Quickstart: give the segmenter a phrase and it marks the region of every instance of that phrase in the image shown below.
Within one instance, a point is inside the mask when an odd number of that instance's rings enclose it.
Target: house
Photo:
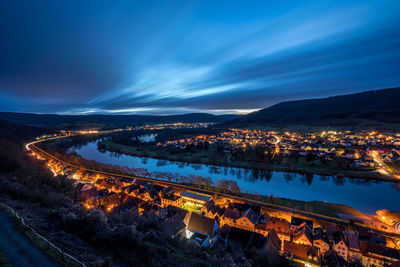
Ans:
[[[316,248],[307,245],[294,243],[286,240],[284,242],[284,255],[292,259],[297,259],[295,260],[299,261],[304,264],[308,263],[312,263],[318,265],[320,260],[318,256],[318,252]]]
[[[214,236],[216,232],[219,228],[219,226],[216,220],[203,216],[196,213],[192,212],[188,213],[184,220],[184,221],[186,225],[186,238],[190,239],[193,234],[197,233],[207,237],[201,245],[205,247],[209,246],[211,242],[212,237]],[[200,235],[196,235],[198,239]]]
[[[265,251],[271,252],[278,253],[281,251],[282,247],[282,242],[280,238],[278,236],[275,230],[274,231],[273,229],[268,232],[268,236],[266,238],[264,245],[262,249]]]
[[[88,185],[84,185],[81,189],[79,193],[78,194],[78,200],[84,202],[85,202],[88,200],[92,199],[98,195],[98,192],[96,187]]]
[[[326,267],[347,267],[348,265],[345,259],[339,255],[333,250],[330,250],[328,251],[322,255],[321,260],[321,266]]]
[[[264,223],[260,223],[256,224],[254,231],[257,233],[261,234],[265,236],[269,235],[268,234],[268,230],[267,232],[265,223],[263,224]]]
[[[319,249],[320,254],[322,255],[326,253],[329,249],[329,240],[326,234],[321,227],[317,227],[319,228],[314,228],[313,242],[313,246]]]
[[[251,231],[254,231],[258,220],[258,217],[256,213],[250,208],[246,210],[242,216],[236,220],[236,227]]]
[[[147,182],[143,180],[136,180],[135,184],[139,185],[141,188],[146,188],[147,190],[151,187],[150,183]]]
[[[348,262],[351,263],[357,262],[361,261],[362,257],[358,232],[352,231],[348,231],[344,232],[347,243],[349,248],[348,253]]]
[[[379,234],[378,232],[370,230],[362,229],[358,229],[359,235],[359,240],[362,241],[366,241],[375,244],[379,245],[386,246],[386,238]]]
[[[158,206],[154,204],[149,202],[143,201],[138,206],[139,209],[138,210],[140,215],[142,215],[146,212],[151,212],[149,211],[158,212],[156,211],[160,208]]]
[[[219,234],[217,234],[213,239],[210,246],[211,248],[219,250],[225,250],[227,246],[227,242],[226,238],[224,238]]]
[[[213,199],[211,199],[203,206],[201,210],[202,214],[208,217],[213,218],[220,217],[224,214],[225,210],[225,207],[222,208],[218,205],[216,205]]]
[[[212,242],[209,236],[201,233],[195,232],[197,233],[193,233],[190,237],[189,240],[195,244],[196,244],[201,247],[207,247],[211,246]]]
[[[362,256],[362,264],[367,267],[378,266],[389,266],[394,263],[400,260],[400,253],[398,250],[384,246],[375,244],[368,242],[364,241],[360,241],[360,245]]]
[[[181,192],[182,202],[183,204],[187,204],[196,206],[201,207],[207,202],[211,200],[213,198],[210,196],[204,195],[186,191],[182,193]]]
[[[172,193],[172,194],[167,195],[163,196],[160,197],[161,201],[161,207],[165,207],[169,205],[174,205],[172,206],[180,207],[182,204],[182,198],[180,196],[176,196],[176,195]]]
[[[117,206],[112,210],[114,214],[115,213],[119,213],[127,211],[130,211],[138,209],[139,204],[143,201],[142,200],[132,197],[128,197],[130,198],[123,203]]]
[[[168,205],[167,207],[161,208],[156,211],[156,215],[162,219],[165,219],[173,216],[176,214],[178,214],[182,220],[184,220],[188,212],[188,211],[172,205]]]
[[[123,192],[124,192],[130,195],[131,196],[135,196],[135,198],[138,194],[140,187],[140,186],[136,184],[133,184],[122,188]]]
[[[291,218],[291,223],[290,230],[294,232],[299,228],[305,226],[303,225],[307,225],[310,230],[314,229],[313,228],[313,221],[308,220],[306,219],[300,218],[293,216]]]
[[[160,224],[160,229],[163,233],[169,237],[174,238],[183,234],[186,227],[181,216],[177,213],[173,216],[168,218],[161,223]]]
[[[266,222],[265,226],[265,230],[269,232],[271,230],[275,230],[281,240],[285,240],[289,241],[290,239],[290,223],[285,219],[276,217],[272,217]]]
[[[123,183],[118,180],[114,180],[116,181],[113,181],[111,188],[111,191],[119,193],[119,191],[120,193],[122,189],[121,188],[123,187]]]
[[[148,202],[152,201],[155,197],[154,195],[150,193],[150,192],[147,188],[143,187],[144,188],[140,188],[138,192],[137,197],[141,198],[142,199],[147,202]]]
[[[236,219],[239,218],[239,213],[237,210],[227,207],[229,208],[225,208],[224,212],[220,221],[221,226],[226,225],[224,224],[231,226],[235,226],[236,224]]]
[[[261,210],[260,206],[250,205],[252,204],[242,203],[235,202],[231,204],[231,208],[237,210],[242,213],[247,211],[249,208],[253,210],[257,215],[260,214],[260,210]]]
[[[127,177],[122,177],[124,178],[120,178],[119,180],[122,184],[123,187],[128,186],[135,183],[136,179]]]
[[[339,227],[334,223],[331,223],[326,226],[326,233],[329,239],[329,240],[333,240],[333,234],[338,231],[340,231]]]
[[[111,211],[114,207],[118,206],[124,202],[127,198],[127,195],[123,193],[112,193],[108,195],[98,199],[97,201],[97,205],[103,205],[106,210],[107,211]]]
[[[342,257],[347,261],[348,257],[348,249],[349,251],[348,245],[347,245],[343,235],[342,232],[338,231],[333,234],[333,249],[338,255]]]
[[[265,238],[263,235],[247,230],[235,227],[230,227],[226,225],[221,229],[221,236],[227,240],[228,245],[229,245],[234,249],[237,247],[241,247],[242,249],[247,250],[254,247],[258,249],[260,249],[264,246],[265,242]]]
[[[314,245],[313,244],[313,235],[312,230],[308,227],[309,226],[304,224],[301,228],[297,228],[297,229],[293,235],[293,242],[298,244],[302,244],[310,246]]]
[[[270,219],[270,217],[268,213],[266,212],[260,217],[258,222],[264,224]]]
[[[107,179],[98,179],[96,182],[96,186],[99,188],[104,189],[111,188],[112,186],[112,182]]]

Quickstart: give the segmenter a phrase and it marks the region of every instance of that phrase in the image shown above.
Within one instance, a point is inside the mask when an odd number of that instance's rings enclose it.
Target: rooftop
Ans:
[[[206,201],[205,202],[209,201],[212,197],[210,196],[203,195],[185,191],[186,192],[181,193],[181,196],[184,197],[195,199],[202,201]]]

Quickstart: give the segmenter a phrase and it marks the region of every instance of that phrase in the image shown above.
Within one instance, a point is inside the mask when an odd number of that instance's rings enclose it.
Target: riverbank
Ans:
[[[399,183],[399,180],[379,173],[374,170],[341,170],[324,167],[301,167],[301,164],[306,164],[305,162],[295,163],[290,161],[291,167],[283,164],[268,164],[260,162],[240,161],[230,160],[229,153],[223,152],[223,154],[210,150],[207,151],[203,150],[195,152],[191,152],[174,154],[169,153],[164,149],[149,149],[148,146],[139,146],[141,147],[121,145],[108,140],[102,142],[106,150],[111,152],[140,157],[144,157],[163,160],[187,163],[201,164],[213,166],[226,167],[241,168],[264,171],[266,170],[284,172],[293,172],[301,174],[312,174],[326,176],[331,176],[355,178]]]
[[[340,219],[344,215],[349,216],[363,220],[368,218],[365,214],[356,209],[344,204],[329,203],[325,201],[305,201],[282,197],[278,197],[275,195],[265,195],[258,193],[251,193],[240,191],[231,191],[228,189],[219,187],[214,184],[204,184],[202,183],[198,184],[195,179],[191,182],[186,182],[190,177],[182,178],[181,176],[182,182],[171,183],[173,184],[191,187],[194,190],[204,190],[212,195],[227,194],[236,197],[247,199],[253,201],[259,201],[266,204],[270,204],[300,211],[309,212]],[[166,177],[171,177],[167,180],[152,178],[151,173],[148,173],[149,177],[142,177],[135,173],[133,168],[133,173],[127,173],[128,169],[117,165],[107,164],[97,162],[94,166],[95,161],[82,158],[79,161],[81,166],[85,166],[87,172],[92,170],[96,173],[102,174],[113,173],[112,175],[116,175],[129,176],[134,175],[135,178],[140,179],[151,180],[157,183],[163,183],[174,179],[171,175],[173,174],[161,173]],[[71,158],[62,160],[67,161],[71,160]]]
[[[238,201],[260,206],[266,208],[271,208],[278,211],[285,212],[290,212],[315,219],[330,222],[338,222],[347,224],[348,220],[352,219],[357,222],[366,227],[370,227],[374,229],[382,229],[376,219],[370,215],[375,214],[376,209],[371,213],[363,213],[345,204],[334,204],[338,202],[320,201],[311,201],[293,200],[289,198],[272,198],[267,195],[253,194],[235,191],[231,192],[217,186],[185,182],[179,183],[170,182],[169,179],[158,179],[151,176],[148,178],[138,176],[130,172],[128,167],[125,166],[100,163],[93,160],[88,160],[76,155],[70,154],[68,157],[73,160],[70,156],[82,158],[79,169],[88,173],[94,173],[98,178],[98,174],[107,176],[110,175],[114,177],[130,177],[153,182],[157,184],[166,184],[173,187],[184,188],[184,190],[192,190],[207,194],[211,194],[215,197],[221,196]],[[100,151],[97,151],[95,143],[92,143],[90,146],[101,155]],[[164,177],[168,177],[167,173],[158,173]],[[71,165],[64,161],[68,159],[63,159],[60,161],[67,165]],[[54,159],[58,160],[46,152],[41,151]],[[280,203],[286,202],[286,206]],[[81,167],[88,165],[88,167]]]

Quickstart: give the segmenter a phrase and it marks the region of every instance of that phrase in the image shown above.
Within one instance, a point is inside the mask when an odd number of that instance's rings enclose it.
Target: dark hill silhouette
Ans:
[[[3,120],[0,119],[0,140],[6,139],[13,142],[18,143],[22,141],[25,141],[30,140],[38,136],[45,134],[51,134],[56,133],[54,129],[45,128],[41,127],[34,127],[23,125],[13,123]]]
[[[302,100],[283,102],[228,122],[223,125],[240,125],[244,126],[255,125],[286,124],[325,125],[354,125],[366,120],[384,123],[400,123],[400,88],[392,88],[390,89],[373,90],[354,94],[326,97],[328,98]]]
[[[144,124],[186,122],[184,123],[201,122],[212,122],[219,123],[239,117],[235,115],[215,115],[203,113],[195,113],[179,115],[163,116],[128,115],[68,115],[46,114],[20,113],[4,112],[0,112],[0,119],[6,120],[15,123],[36,126],[62,128],[77,128],[100,127],[119,127],[132,126]]]

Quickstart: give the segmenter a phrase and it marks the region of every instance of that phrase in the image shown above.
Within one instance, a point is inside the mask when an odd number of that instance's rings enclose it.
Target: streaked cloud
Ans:
[[[260,1],[219,3],[214,1],[162,1],[155,3],[124,1],[113,3],[106,1],[71,1],[61,2],[47,1],[19,3],[12,1],[0,3],[0,87],[0,109],[7,111],[46,112],[88,114],[98,113],[175,114],[191,112],[232,113],[245,113],[269,106],[281,101],[348,93],[400,85],[400,16],[397,11],[400,5],[397,1],[309,1],[305,2],[291,1],[270,2]]]

